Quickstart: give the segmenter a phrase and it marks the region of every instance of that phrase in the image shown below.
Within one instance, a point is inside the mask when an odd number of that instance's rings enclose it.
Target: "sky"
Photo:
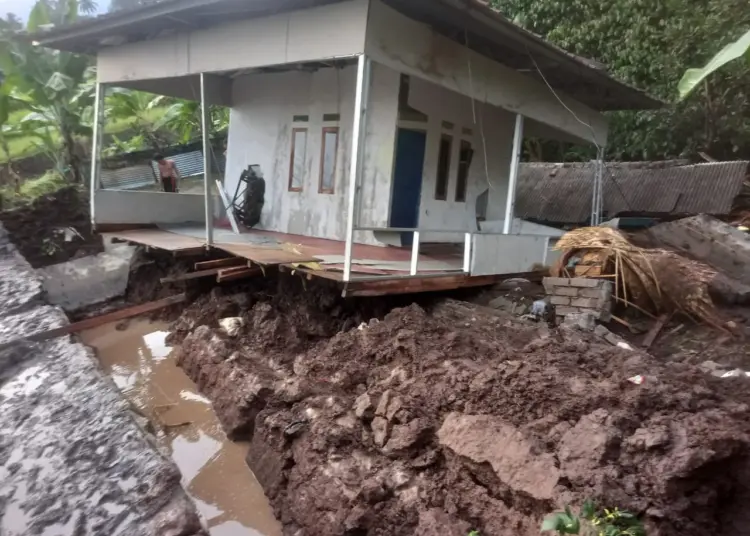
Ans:
[[[0,14],[4,17],[6,13],[10,12],[15,14],[25,21],[36,0],[0,0]],[[97,0],[98,7],[100,12],[105,11],[109,4],[109,0]]]

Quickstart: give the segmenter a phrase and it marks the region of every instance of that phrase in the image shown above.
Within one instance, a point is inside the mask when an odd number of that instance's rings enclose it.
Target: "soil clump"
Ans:
[[[24,205],[6,210],[0,210],[0,219],[8,233],[9,237],[33,268],[38,268],[69,261],[83,256],[99,254],[103,251],[102,238],[92,232],[88,202],[88,193],[70,185],[51,194],[42,196]]]
[[[297,279],[280,278],[277,287],[214,290],[188,307],[174,326],[171,343],[180,344],[176,360],[209,398],[229,436],[251,440],[248,462],[266,492],[288,536],[352,535],[466,535],[471,529],[487,535],[538,535],[542,516],[566,504],[579,506],[587,499],[633,511],[645,518],[651,536],[747,535],[742,504],[749,492],[750,446],[746,378],[714,378],[695,365],[610,346],[593,335],[565,327],[553,329],[470,303],[442,299],[396,308],[398,300],[344,301],[322,286],[302,289]],[[628,379],[638,375],[646,377],[640,385]]]

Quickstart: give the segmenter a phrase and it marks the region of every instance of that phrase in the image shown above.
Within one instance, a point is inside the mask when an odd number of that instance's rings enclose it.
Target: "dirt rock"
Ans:
[[[568,503],[578,507],[586,498],[639,513],[658,536],[739,535],[741,508],[737,502],[750,493],[743,476],[750,468],[750,421],[746,417],[748,379],[715,379],[696,366],[613,347],[589,333],[562,327],[554,330],[475,305],[448,300],[423,307],[413,304],[380,317],[369,302],[342,304],[315,291],[311,294],[249,296],[242,332],[232,339],[222,335],[216,324],[220,316],[204,306],[199,313],[206,326],[187,336],[180,352],[184,368],[210,397],[227,429],[252,440],[247,462],[256,473],[288,535],[303,536],[432,534],[436,525],[444,526],[443,535],[474,528],[484,535],[537,536],[543,515]],[[255,389],[248,402],[248,379],[260,376],[265,389]],[[648,380],[637,386],[626,379],[642,374]],[[368,313],[380,319],[358,330]]]
[[[64,262],[87,255],[100,254],[103,250],[101,237],[93,233],[89,213],[87,192],[71,186],[63,188],[52,194],[40,197],[28,204],[8,210],[0,210],[0,219],[7,231],[10,239],[33,268],[37,268]],[[65,228],[73,228],[77,233],[66,233]]]
[[[542,500],[551,498],[560,476],[553,455],[546,453],[536,456],[533,442],[525,438],[519,429],[492,416],[451,413],[446,417],[437,433],[439,444],[475,464],[489,464],[496,476],[506,486]]]

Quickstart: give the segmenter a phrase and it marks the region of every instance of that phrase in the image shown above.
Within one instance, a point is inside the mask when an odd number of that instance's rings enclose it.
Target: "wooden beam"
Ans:
[[[494,275],[490,276],[469,276],[463,275],[457,275],[436,277],[388,279],[381,281],[369,281],[360,283],[356,281],[351,282],[344,291],[344,295],[348,297],[364,297],[441,291],[480,286],[489,286],[506,277]]]
[[[212,269],[204,270],[193,272],[189,272],[174,276],[170,277],[161,278],[159,283],[164,284],[178,282],[183,281],[205,277],[216,275],[221,271],[221,268],[214,268]]]
[[[215,260],[205,261],[195,263],[195,270],[206,270],[214,268],[232,267],[235,266],[246,265],[247,261],[246,259],[239,257],[228,257],[224,258]]]
[[[24,340],[29,341],[42,341],[79,332],[84,330],[91,329],[109,323],[137,316],[173,305],[181,303],[186,300],[186,293],[180,294],[158,300],[141,304],[84,320],[17,339],[13,342]]]
[[[670,314],[661,314],[657,319],[650,330],[645,337],[643,341],[642,346],[644,349],[648,349],[652,345],[667,322],[670,320],[671,316]]]
[[[203,246],[199,246],[195,247],[192,247],[174,250],[173,251],[173,256],[178,257],[189,256],[193,256],[204,255],[206,252],[206,248]]]
[[[220,283],[248,278],[257,275],[262,274],[262,270],[259,268],[247,268],[245,267],[240,270],[235,270],[229,273],[219,273],[216,281]]]

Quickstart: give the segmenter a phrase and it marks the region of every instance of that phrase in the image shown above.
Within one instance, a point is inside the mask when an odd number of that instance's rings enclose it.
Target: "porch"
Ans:
[[[340,287],[344,296],[373,296],[447,290],[488,285],[515,275],[536,276],[532,265],[526,266],[519,263],[528,261],[522,254],[513,256],[503,274],[490,274],[472,275],[469,269],[471,262],[469,249],[477,237],[467,237],[466,244],[423,244],[421,248],[385,247],[355,244],[352,253],[350,279],[345,281],[346,242],[261,230],[244,230],[239,234],[220,228],[215,228],[213,244],[206,246],[203,225],[183,224],[105,232],[106,237],[168,252],[176,256],[198,256],[212,250],[225,254],[227,259],[235,258],[239,262],[217,263],[222,267],[228,267],[228,280],[234,279],[234,275],[252,275],[238,271],[240,266],[259,269],[257,275],[265,274],[267,269],[293,272],[308,279],[321,278],[334,282]],[[219,282],[223,282],[220,268],[186,274],[185,278],[217,275]],[[549,247],[548,241],[539,241],[545,248]],[[197,265],[211,266],[211,261]]]

